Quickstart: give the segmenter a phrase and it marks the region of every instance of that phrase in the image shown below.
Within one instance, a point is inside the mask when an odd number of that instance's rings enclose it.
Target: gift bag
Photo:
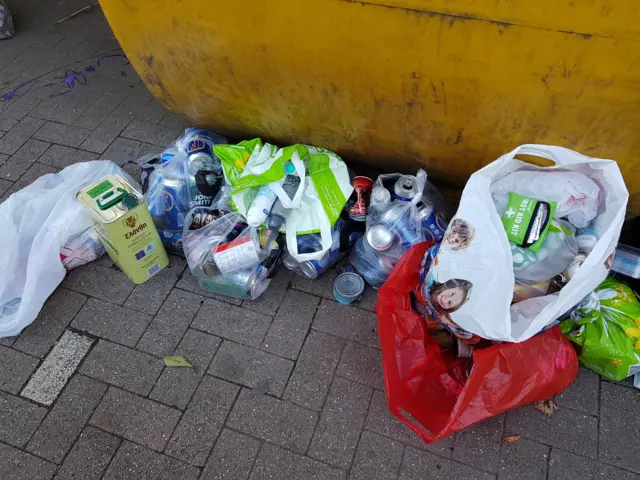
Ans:
[[[591,158],[561,147],[524,144],[473,174],[465,186],[459,207],[445,234],[435,262],[427,277],[432,299],[443,321],[458,330],[487,339],[515,342],[524,341],[551,325],[578,303],[605,279],[610,267],[609,260],[615,249],[625,215],[628,193],[616,161]],[[511,206],[504,210],[509,202],[509,191],[555,204],[555,218],[570,221],[577,227],[588,227],[597,233],[597,242],[567,283],[559,292],[513,304],[514,270],[521,267],[510,242],[505,227],[503,214],[513,217],[517,226],[521,213]],[[551,167],[540,167],[514,158],[520,154],[545,158],[556,163]],[[551,263],[557,266],[562,256],[557,249],[542,248],[537,257],[554,255]],[[570,249],[575,242],[570,231],[564,239],[558,238],[558,247]],[[535,275],[526,278],[538,281],[551,279]],[[547,235],[548,246],[554,241],[554,235]]]
[[[469,358],[455,358],[450,352],[442,352],[435,340],[427,334],[427,321],[412,308],[412,292],[419,281],[421,259],[432,243],[424,242],[409,249],[397,264],[388,280],[379,291],[377,308],[379,336],[382,349],[384,374],[388,404],[391,412],[426,442],[432,443],[480,421],[525,404],[548,399],[564,390],[575,380],[578,372],[578,362],[574,349],[557,326],[521,343],[507,343],[474,350],[469,372]]]
[[[570,318],[560,323],[560,328],[571,341],[578,346],[580,362],[604,377],[615,381],[619,381],[640,372],[640,303],[633,290],[626,285],[612,278],[608,278],[603,282],[571,312]]]

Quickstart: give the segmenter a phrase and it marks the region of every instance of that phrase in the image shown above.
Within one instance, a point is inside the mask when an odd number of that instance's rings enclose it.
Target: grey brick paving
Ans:
[[[37,366],[39,362],[37,358],[22,353],[7,347],[0,346],[0,390],[11,393],[17,394],[21,389]]]
[[[551,452],[548,469],[548,480],[570,480],[576,478],[593,478],[594,470],[594,464],[593,460],[564,451],[554,447]]]
[[[158,314],[149,326],[139,342],[137,348],[144,351],[160,356],[171,355],[201,306],[204,299],[197,295],[176,289],[168,297]]]
[[[48,150],[38,159],[39,163],[52,166],[58,168],[63,168],[72,164],[96,159],[98,156],[93,153],[56,144],[50,146]]]
[[[318,480],[336,480],[346,478],[344,472],[290,451],[271,444],[265,444],[262,449],[259,455],[250,478],[253,480],[258,480],[266,478],[276,480],[301,479],[312,478]]]
[[[523,438],[519,440],[511,443],[504,444],[502,448],[500,472],[498,478],[501,480],[545,480],[547,477],[547,468],[549,461],[549,447],[545,445]]]
[[[297,359],[313,319],[318,303],[318,298],[304,293],[288,290],[285,296],[262,344],[261,349],[268,351],[293,360]],[[270,288],[279,283],[274,281]]]
[[[233,342],[225,340],[217,351],[209,370],[211,374],[251,388],[261,393],[269,393],[276,396],[281,396],[283,392],[293,366],[292,361]]]
[[[560,407],[566,407],[591,415],[598,416],[599,390],[599,375],[585,367],[581,367],[576,381],[554,399]]]
[[[123,442],[103,478],[105,480],[187,480],[196,480],[200,473],[198,469],[171,458],[135,444],[128,442]]]
[[[500,456],[502,435],[504,427],[505,415],[503,414],[474,425],[462,431],[456,433],[454,442],[453,459],[467,464],[476,466],[486,471],[497,472],[500,466]]]
[[[85,140],[91,131],[80,127],[53,122],[47,122],[35,133],[34,138],[71,147],[79,147],[81,143]]]
[[[27,116],[22,119],[0,139],[0,153],[8,155],[12,155],[35,133],[46,123],[43,120]]]
[[[243,307],[263,314],[274,315],[279,308],[287,290],[286,285],[276,282],[272,282],[267,290],[256,300],[245,300],[242,304]]]
[[[323,300],[320,305],[316,314],[313,324],[313,328],[334,335],[350,340],[373,346],[378,346],[377,327],[377,322],[375,314],[357,308],[352,306],[346,306],[330,300]]]
[[[258,440],[235,431],[228,429],[224,429],[221,433],[199,480],[246,480],[249,476],[255,459],[261,447],[261,442]]]
[[[56,469],[56,465],[12,447],[0,443],[0,478],[8,480],[47,480],[51,479]]]
[[[311,332],[307,338],[286,389],[285,398],[305,407],[317,410],[321,409],[323,405],[331,384],[335,370],[345,343],[342,339],[334,337],[318,332]]]
[[[64,286],[72,290],[110,302],[120,304],[124,303],[128,296],[134,288],[134,284],[121,271],[95,264],[89,264],[72,270],[63,283]]]
[[[360,437],[360,433],[365,421],[372,394],[372,389],[363,385],[340,378],[335,378],[315,432],[308,452],[310,456],[341,468],[345,469],[349,468]]]
[[[261,343],[271,323],[272,317],[211,299],[206,299],[192,323],[192,327],[240,343],[251,346],[258,347]]]
[[[102,476],[121,443],[120,439],[88,425],[82,432],[73,448],[66,457],[56,476],[56,480],[99,480]]]
[[[196,391],[190,404],[181,419],[166,449],[167,454],[196,466],[204,466],[209,454],[239,391],[239,387],[224,381],[210,377],[205,377]]]
[[[96,299],[90,298],[84,305],[71,324],[73,328],[131,347],[135,346],[138,341],[153,318],[143,313]]]
[[[33,479],[131,480],[220,479],[434,478],[497,479],[519,478],[640,480],[638,463],[640,394],[627,383],[613,384],[582,367],[575,383],[554,398],[561,409],[548,418],[528,406],[490,419],[429,446],[387,411],[375,312],[377,291],[368,287],[361,302],[346,307],[333,302],[332,285],[336,267],[312,282],[282,268],[276,272],[269,290],[258,301],[243,301],[202,291],[188,271],[184,259],[172,256],[170,267],[147,283],[135,286],[106,257],[71,272],[45,305],[37,319],[18,337],[0,340],[0,480]],[[117,41],[98,8],[55,26],[51,23],[84,6],[83,0],[54,3],[45,10],[33,7],[35,0],[11,3],[20,24],[18,36],[0,45],[0,95],[22,82],[38,77],[8,102],[0,101],[0,201],[43,176],[75,163],[101,158],[113,160],[138,179],[137,158],[148,153],[157,153],[191,122],[165,109],[149,92],[125,58],[111,57],[87,74],[87,82],[68,91],[62,80],[67,69],[82,71],[108,53],[119,53]],[[62,393],[53,392],[51,407],[42,407],[24,397],[35,378],[35,369],[69,327],[98,338],[85,356]],[[190,369],[165,367],[161,357],[172,354],[183,355],[195,365]],[[503,434],[522,434],[521,440],[510,444],[501,443]]]
[[[29,401],[7,394],[0,392],[0,441],[19,447],[23,447],[27,442],[40,424],[47,412],[46,408],[37,406]]]
[[[384,381],[382,369],[382,356],[381,351],[375,348],[351,342],[344,349],[340,362],[336,371],[337,375],[345,377],[351,380],[366,384],[372,387],[382,390],[384,389]]]
[[[158,451],[164,449],[180,417],[179,411],[150,400],[138,396],[113,387],[110,387],[90,419],[91,424],[101,429]]]
[[[32,438],[27,446],[28,451],[55,463],[60,463],[66,454],[70,450],[85,424],[99,403],[107,388],[105,384],[80,375],[75,375],[65,388],[55,404]]]
[[[542,415],[531,406],[526,406],[507,412],[507,422],[506,427],[507,433],[518,433],[534,440],[558,447],[571,452],[592,458],[596,457],[597,453],[598,433],[597,418],[564,408],[560,409],[550,416]]]
[[[495,475],[476,470],[472,468],[437,456],[431,453],[408,446],[406,448],[401,466],[399,478],[403,480],[423,480],[427,474],[429,479],[438,480],[449,480],[458,478],[468,480],[491,480],[495,479]]]
[[[640,449],[640,422],[634,421],[640,413],[640,391],[602,381],[602,398],[600,422],[600,430],[599,447],[600,459],[610,464],[630,470],[640,474],[640,462],[638,462],[638,453]]]
[[[311,439],[318,416],[317,413],[294,404],[265,395],[255,393],[246,389],[242,389],[227,422],[229,427],[301,453],[305,452]]]
[[[163,361],[145,353],[103,340],[100,340],[93,348],[80,368],[80,372],[86,375],[122,388],[144,395],[148,395],[163,369]]]
[[[20,176],[26,172],[33,163],[40,158],[50,145],[49,143],[33,139],[29,139],[9,159],[0,166],[0,178],[11,181],[17,180]]]
[[[220,338],[201,332],[189,328],[173,354],[183,356],[192,364],[194,368],[165,368],[149,396],[153,399],[181,409],[186,408],[208,367],[221,342]]]
[[[86,300],[84,295],[60,287],[48,300],[36,319],[30,326],[25,329],[14,344],[13,348],[41,358],[47,354],[62,334],[64,330],[78,312]]]
[[[375,480],[396,479],[401,463],[405,446],[401,443],[386,437],[367,431],[363,432],[358,445],[350,478],[354,480]]]

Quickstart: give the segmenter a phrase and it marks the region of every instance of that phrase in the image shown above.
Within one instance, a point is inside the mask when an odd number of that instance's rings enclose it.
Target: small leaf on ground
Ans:
[[[512,434],[514,435],[510,435],[503,437],[502,441],[505,443],[509,443],[517,441],[521,439],[521,435],[519,434]]]
[[[169,367],[182,367],[193,368],[192,364],[183,356],[165,356],[163,359],[166,366]]]
[[[547,400],[543,401],[533,402],[533,407],[543,414],[548,415],[552,415],[557,411],[558,407],[556,403],[552,400]]]

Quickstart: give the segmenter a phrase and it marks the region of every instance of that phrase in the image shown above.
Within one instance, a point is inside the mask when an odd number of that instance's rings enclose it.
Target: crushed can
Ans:
[[[112,261],[136,284],[143,283],[167,266],[170,262],[143,197],[137,190],[118,175],[112,174],[105,177],[77,193],[77,197],[90,216],[100,239]]]

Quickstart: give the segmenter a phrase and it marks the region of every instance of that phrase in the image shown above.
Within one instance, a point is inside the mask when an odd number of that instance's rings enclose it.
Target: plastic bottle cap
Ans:
[[[124,206],[128,209],[132,209],[138,206],[139,202],[139,201],[136,195],[132,194],[128,194],[123,198],[122,202]]]
[[[285,173],[287,174],[291,174],[295,173],[295,167],[292,162],[291,163],[290,161],[285,164]]]

